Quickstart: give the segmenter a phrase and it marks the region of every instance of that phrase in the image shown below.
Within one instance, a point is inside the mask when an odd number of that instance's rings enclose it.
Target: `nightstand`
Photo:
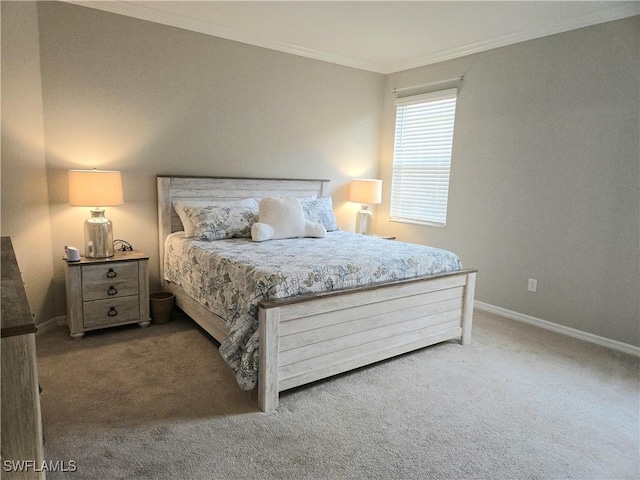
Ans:
[[[77,262],[65,262],[65,276],[67,307],[67,320],[71,336],[76,339],[82,338],[86,331],[127,324],[138,323],[142,328],[150,324],[149,307],[148,264],[149,257],[141,252],[128,251],[126,252],[116,252],[113,257],[96,259],[83,257]]]

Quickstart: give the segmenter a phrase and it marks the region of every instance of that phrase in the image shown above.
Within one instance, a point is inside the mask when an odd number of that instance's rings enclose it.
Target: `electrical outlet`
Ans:
[[[536,292],[537,290],[537,280],[532,278],[530,278],[528,279],[527,290],[530,292]]]

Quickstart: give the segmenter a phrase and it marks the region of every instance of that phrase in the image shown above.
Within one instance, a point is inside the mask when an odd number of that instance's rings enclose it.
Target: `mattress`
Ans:
[[[224,360],[233,371],[240,387],[247,390],[254,388],[257,381],[258,357],[258,305],[260,301],[286,298],[321,292],[332,291],[460,270],[462,266],[457,255],[447,250],[366,236],[341,231],[330,232],[323,238],[302,238],[256,242],[246,238],[240,238],[212,241],[197,241],[179,232],[168,235],[165,244],[164,273],[165,279],[180,286],[186,293],[205,307],[225,320],[230,334],[220,347],[220,352]]]

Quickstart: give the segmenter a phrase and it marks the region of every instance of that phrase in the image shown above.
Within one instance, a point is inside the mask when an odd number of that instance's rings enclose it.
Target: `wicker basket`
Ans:
[[[150,313],[153,324],[163,324],[169,322],[171,319],[175,296],[172,292],[161,291],[159,292],[154,292],[149,294],[150,302]]]

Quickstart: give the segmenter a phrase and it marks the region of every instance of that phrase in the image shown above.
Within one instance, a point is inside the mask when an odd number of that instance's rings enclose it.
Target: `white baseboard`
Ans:
[[[478,301],[474,301],[474,308],[499,315],[503,317],[532,325],[592,343],[639,357],[640,357],[640,347],[617,341],[564,326],[548,321],[493,305]],[[56,327],[66,325],[66,316],[58,316],[37,325],[37,334],[43,334],[56,328]]]
[[[640,358],[640,347],[628,344],[592,334],[568,327],[520,313],[478,301],[474,301],[474,308],[499,315],[506,318],[518,321],[539,327],[602,346],[636,356]]]
[[[36,335],[44,334],[55,329],[60,326],[66,325],[66,316],[60,316],[58,317],[54,317],[46,321],[36,325],[37,329]]]

